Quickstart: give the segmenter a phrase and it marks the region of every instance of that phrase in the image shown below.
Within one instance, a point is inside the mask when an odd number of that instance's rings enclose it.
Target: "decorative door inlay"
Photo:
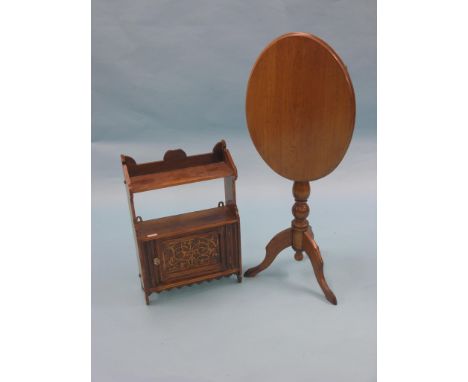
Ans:
[[[165,270],[169,273],[182,271],[193,268],[220,263],[219,250],[218,232],[211,232],[182,238],[164,241],[161,243],[164,260]]]

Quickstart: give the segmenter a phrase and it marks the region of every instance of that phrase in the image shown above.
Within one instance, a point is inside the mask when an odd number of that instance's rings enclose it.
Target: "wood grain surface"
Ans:
[[[282,176],[295,181],[312,181],[325,176],[334,170],[344,157],[352,137],[355,118],[355,99],[352,83],[345,66],[339,57],[325,42],[310,34],[296,32],[281,36],[269,44],[258,58],[252,70],[248,84],[246,102],[246,112],[248,128],[254,144],[260,155],[273,170]]]

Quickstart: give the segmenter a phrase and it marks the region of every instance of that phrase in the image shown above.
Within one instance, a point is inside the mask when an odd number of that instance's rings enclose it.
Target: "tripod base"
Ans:
[[[292,247],[296,252],[294,256],[296,260],[300,261],[303,257],[302,251],[306,253],[310,260],[317,280],[327,300],[332,304],[337,305],[337,300],[334,294],[327,284],[324,274],[323,267],[324,265],[319,248],[316,242],[312,231],[306,219],[309,211],[306,201],[310,191],[308,182],[295,182],[293,190],[296,202],[293,208],[293,212],[295,219],[292,223],[292,227],[284,230],[279,233],[270,241],[266,247],[266,255],[264,259],[258,266],[248,269],[243,276],[248,277],[253,277],[270,266],[279,253],[288,247]]]
[[[304,233],[303,240],[303,249],[311,261],[314,272],[318,282],[327,300],[332,304],[337,305],[337,300],[334,294],[328,285],[325,278],[323,268],[324,265],[319,248],[313,237],[312,231],[309,229]],[[266,255],[263,261],[257,266],[246,271],[244,275],[246,277],[253,277],[267,268],[274,260],[281,251],[291,246],[292,246],[292,228],[289,228],[275,235],[266,247]],[[297,251],[295,257],[297,261]]]

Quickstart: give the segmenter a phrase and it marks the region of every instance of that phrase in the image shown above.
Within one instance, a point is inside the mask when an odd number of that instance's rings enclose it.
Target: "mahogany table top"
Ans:
[[[355,99],[352,83],[345,66],[336,53],[325,42],[310,34],[295,32],[281,36],[270,43],[259,56],[252,70],[248,84],[246,102],[246,113],[249,132],[255,146],[261,156],[272,169],[282,176],[295,181],[312,181],[325,176],[334,170],[344,157],[352,137],[355,118]]]

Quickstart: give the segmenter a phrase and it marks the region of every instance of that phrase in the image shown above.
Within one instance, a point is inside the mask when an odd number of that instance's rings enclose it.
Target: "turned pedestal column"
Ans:
[[[303,258],[303,244],[304,234],[310,227],[307,218],[309,214],[309,207],[307,203],[307,200],[310,194],[310,187],[309,182],[294,182],[293,189],[293,195],[296,202],[293,206],[292,211],[294,218],[292,222],[292,248],[296,251],[294,257],[297,261],[301,261]]]

